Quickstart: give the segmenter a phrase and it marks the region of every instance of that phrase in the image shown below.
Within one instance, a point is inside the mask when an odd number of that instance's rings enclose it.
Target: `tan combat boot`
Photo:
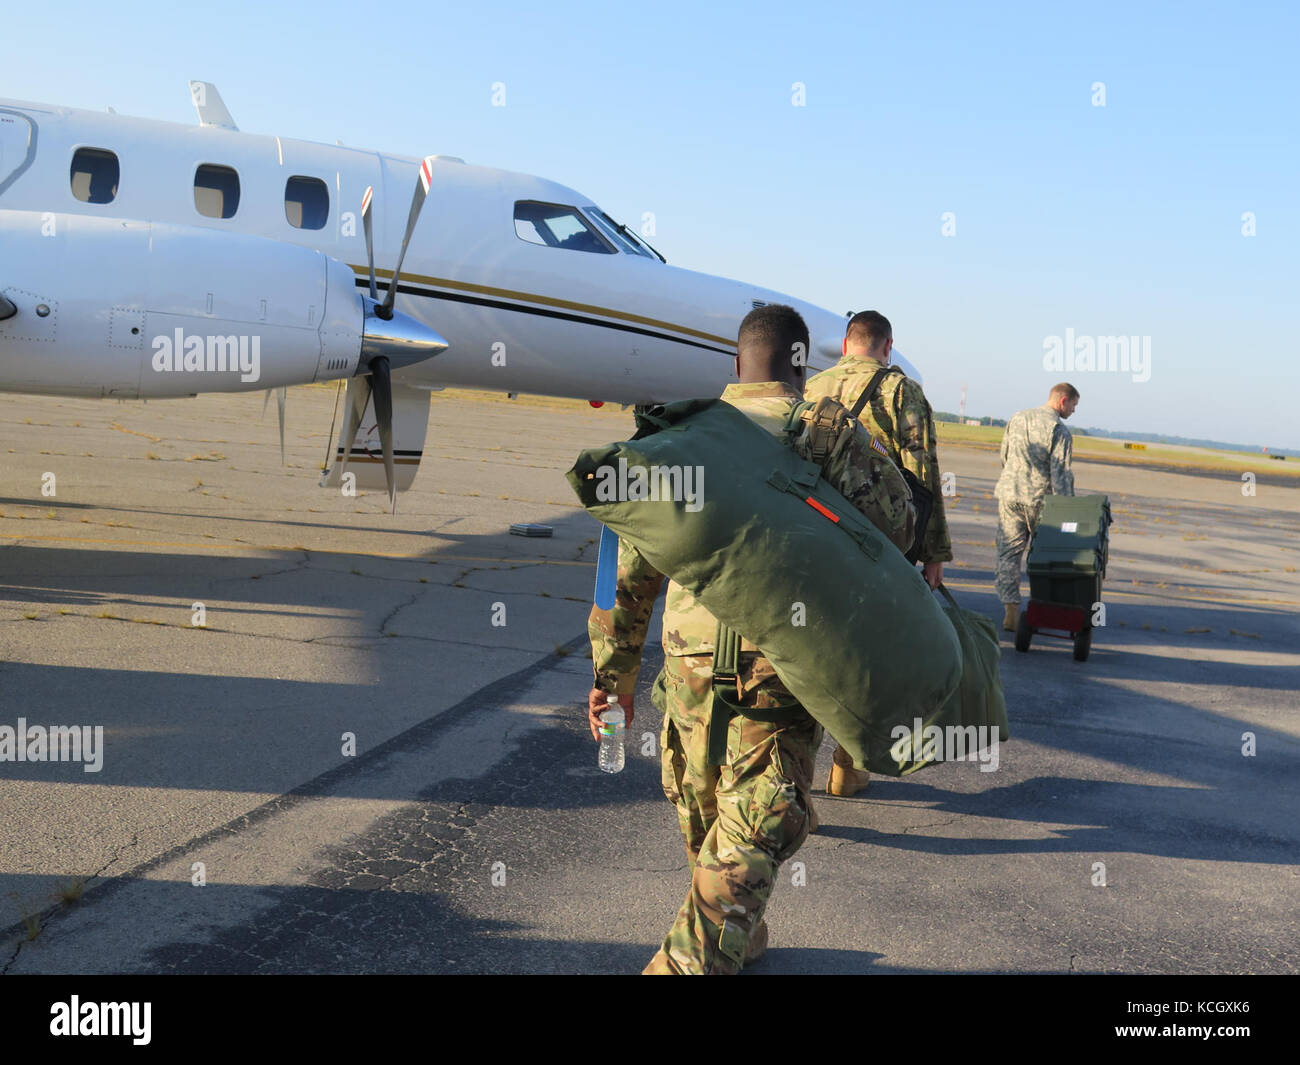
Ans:
[[[1008,603],[1003,605],[1005,606],[1005,612],[1003,626],[1004,631],[1014,632],[1017,630],[1019,609],[1019,604],[1013,603]]]
[[[869,772],[853,768],[851,755],[842,747],[837,745],[826,787],[827,794],[840,797],[850,797],[866,789],[869,782]]]

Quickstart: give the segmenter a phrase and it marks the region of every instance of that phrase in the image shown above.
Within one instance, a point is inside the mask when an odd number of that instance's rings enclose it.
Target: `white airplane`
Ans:
[[[429,391],[453,386],[641,405],[718,394],[734,376],[735,337],[741,319],[757,305],[786,302],[801,311],[814,338],[809,367],[822,370],[839,358],[845,318],[819,307],[757,286],[670,266],[650,245],[573,189],[537,177],[467,164],[452,156],[416,158],[239,132],[213,84],[189,83],[201,124],[193,126],[0,99],[0,391],[95,397],[162,398],[347,379],[348,400],[334,464],[321,483],[337,483],[347,464],[355,464],[358,486],[408,489],[420,464],[429,416]],[[409,215],[387,206],[414,185]],[[913,378],[916,372],[895,350],[893,359]]]

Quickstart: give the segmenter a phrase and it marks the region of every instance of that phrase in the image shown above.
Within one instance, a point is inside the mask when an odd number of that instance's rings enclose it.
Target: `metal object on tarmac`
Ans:
[[[553,527],[544,524],[534,523],[513,523],[509,529],[511,534],[530,537],[551,537],[553,533]]]

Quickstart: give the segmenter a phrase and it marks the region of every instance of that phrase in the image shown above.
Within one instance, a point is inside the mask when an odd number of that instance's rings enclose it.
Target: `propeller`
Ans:
[[[398,280],[408,247],[431,184],[434,156],[427,156],[421,163],[418,180],[413,196],[407,224],[397,264],[384,302],[376,311],[377,315],[386,321],[392,320]],[[368,257],[372,281],[372,293],[374,286],[373,247],[368,219],[367,198],[363,196],[363,223],[366,233]]]
[[[283,386],[273,390],[269,389],[265,392],[262,414],[263,418],[273,391],[276,395],[278,412],[281,459],[283,467],[286,461],[285,450],[285,417],[287,388]]]
[[[350,402],[345,417],[343,457],[339,476],[345,473],[352,442],[369,399],[373,401],[392,513],[396,512],[396,487],[393,443],[391,371],[429,357],[446,349],[448,344],[442,337],[411,317],[394,312],[402,265],[432,181],[434,156],[422,160],[399,256],[383,303],[378,301],[374,254],[372,214],[373,187],[367,187],[362,199],[362,218],[369,273],[369,298],[364,297],[364,334],[356,376],[364,378],[355,391],[349,383]]]

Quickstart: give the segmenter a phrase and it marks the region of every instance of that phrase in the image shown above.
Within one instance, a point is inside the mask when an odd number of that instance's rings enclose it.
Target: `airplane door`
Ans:
[[[36,128],[32,120],[22,113],[6,109],[0,109],[0,196],[30,166],[35,154]]]

